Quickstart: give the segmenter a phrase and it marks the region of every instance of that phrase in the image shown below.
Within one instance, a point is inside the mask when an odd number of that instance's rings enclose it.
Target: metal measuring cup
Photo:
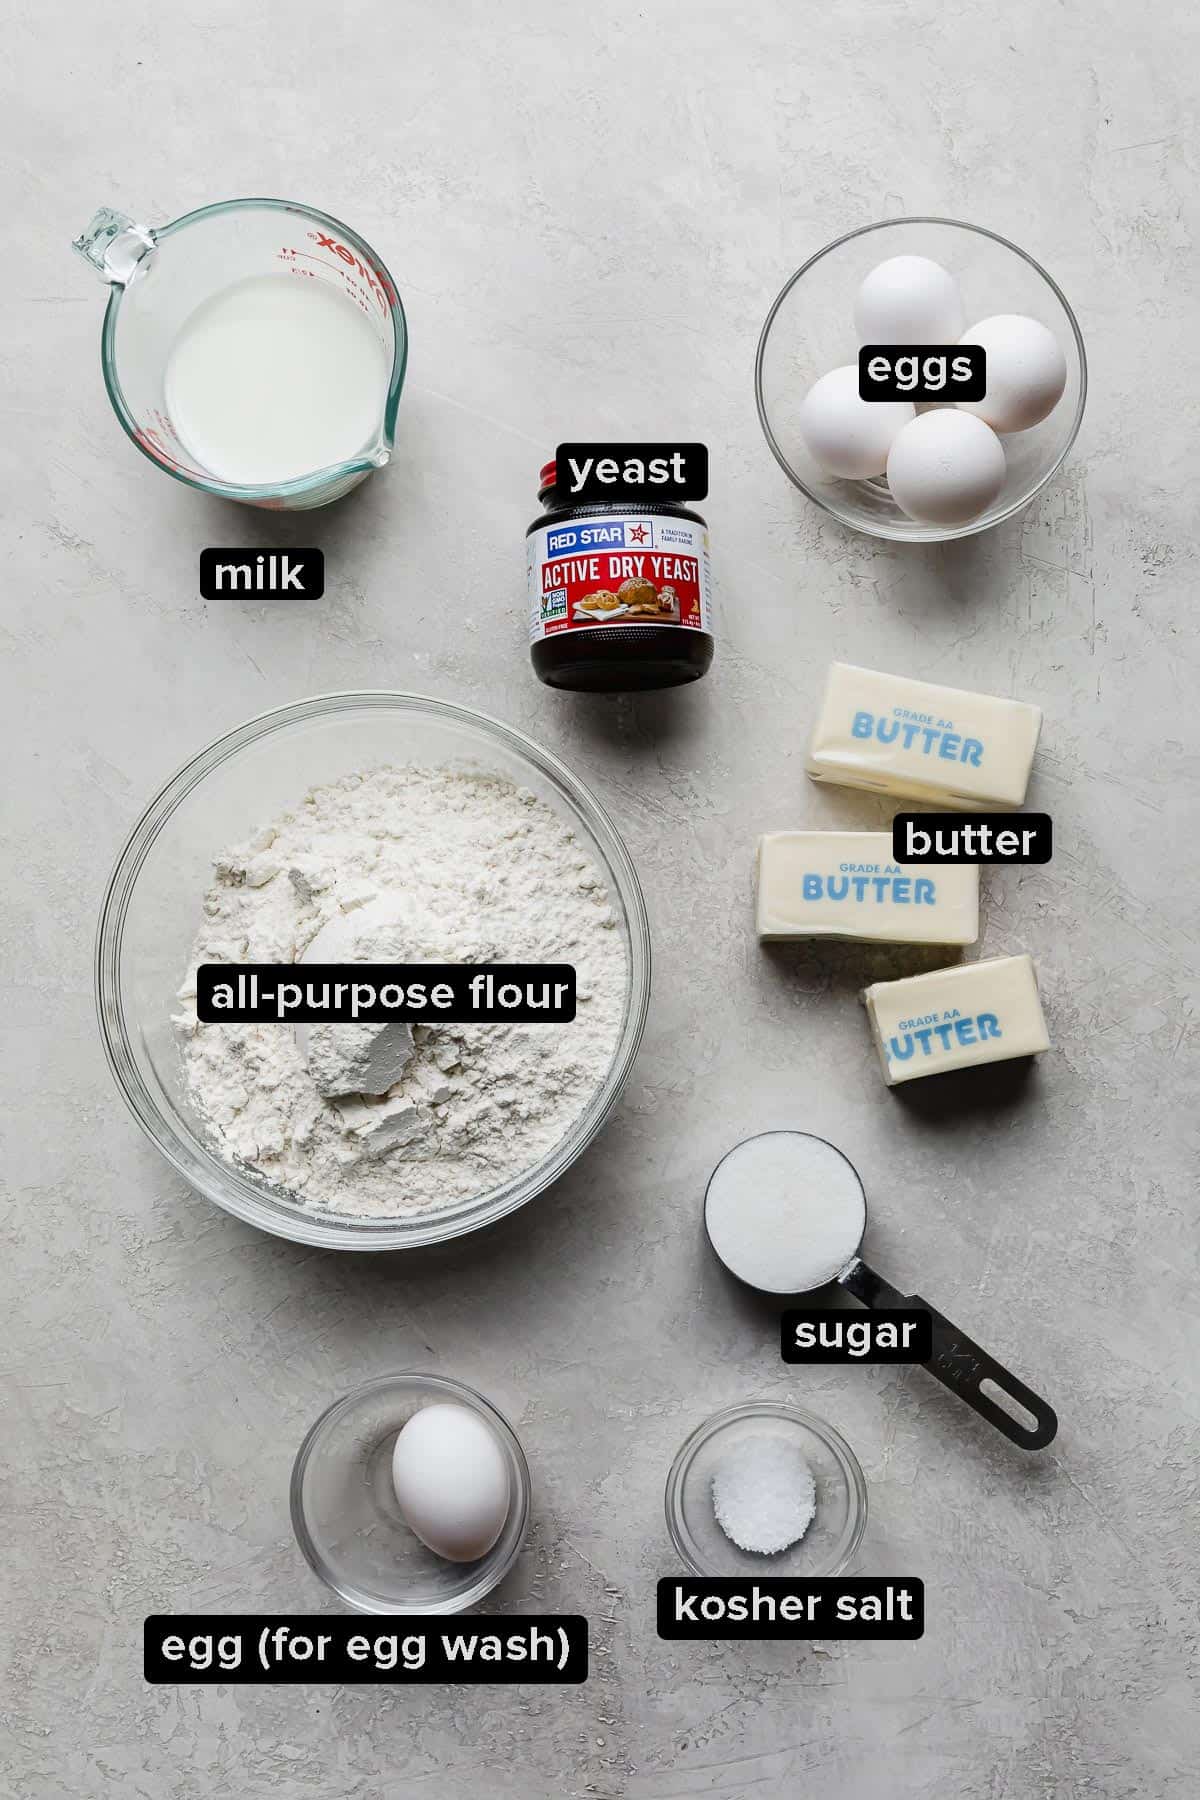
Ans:
[[[1012,1442],[1027,1450],[1043,1449],[1057,1433],[1057,1414],[1045,1401],[919,1295],[903,1294],[872,1269],[860,1255],[867,1219],[865,1190],[855,1167],[836,1147],[810,1133],[783,1131],[759,1134],[734,1146],[714,1169],[705,1192],[705,1228],[714,1253],[734,1277],[760,1292],[797,1297],[835,1283],[870,1309],[917,1308],[929,1314],[932,1327],[932,1356],[923,1366]],[[834,1266],[814,1286],[772,1285],[777,1280],[786,1281],[786,1246],[781,1244],[779,1260],[767,1280],[759,1268],[749,1277],[730,1243],[726,1222],[717,1220],[722,1174],[746,1148],[770,1140],[802,1140],[808,1159],[817,1144],[838,1159],[845,1169],[837,1172],[844,1183],[841,1199],[824,1214]],[[984,1392],[984,1383],[991,1383],[1034,1420],[1032,1426],[1025,1424]],[[785,1195],[779,1191],[758,1197],[762,1220],[772,1227],[771,1206],[777,1214]],[[786,1143],[773,1147],[786,1154]]]

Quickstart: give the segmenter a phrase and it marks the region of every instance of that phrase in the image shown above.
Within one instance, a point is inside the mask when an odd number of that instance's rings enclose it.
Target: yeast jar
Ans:
[[[538,497],[543,509],[526,533],[532,664],[540,680],[555,688],[597,692],[635,691],[672,687],[700,679],[711,666],[714,650],[708,532],[704,519],[694,510],[664,501],[573,504],[558,495],[553,461],[540,470]]]

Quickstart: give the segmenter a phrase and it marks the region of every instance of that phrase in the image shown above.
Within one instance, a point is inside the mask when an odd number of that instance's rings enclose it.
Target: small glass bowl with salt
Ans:
[[[688,1571],[701,1576],[777,1575],[798,1578],[836,1575],[850,1567],[866,1527],[868,1504],[866,1481],[856,1455],[839,1432],[818,1416],[791,1404],[763,1400],[738,1405],[714,1415],[686,1438],[671,1467],[665,1489],[666,1520],[672,1543]]]

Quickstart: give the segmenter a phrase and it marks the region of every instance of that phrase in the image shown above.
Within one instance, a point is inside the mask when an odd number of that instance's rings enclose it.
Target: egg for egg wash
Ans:
[[[1006,459],[999,438],[983,421],[955,408],[941,408],[918,416],[897,435],[888,458],[887,477],[894,500],[908,516],[921,523],[948,526],[965,524],[985,511],[1002,491],[1006,473]]]
[[[854,321],[860,344],[904,345],[957,344],[962,336],[966,316],[957,283],[947,270],[930,258],[907,254],[893,257],[877,265],[861,283],[854,304]]]
[[[962,410],[976,415],[1000,434],[1027,430],[1047,417],[1061,399],[1067,383],[1067,363],[1063,350],[1053,333],[1041,321],[1022,315],[1001,314],[988,317],[964,332],[960,342],[983,345],[986,358],[986,391],[982,401],[958,403]]]
[[[867,479],[881,475],[886,468],[889,451],[898,432],[916,416],[911,402],[865,402],[859,396],[859,369],[854,364],[835,368],[812,385],[799,408],[798,429],[810,453],[827,473],[849,479]]]
[[[436,1403],[418,1410],[400,1431],[393,1450],[392,1477],[396,1497],[406,1523],[429,1549],[450,1562],[469,1562],[481,1558],[493,1547],[505,1527],[510,1503],[509,1471],[500,1444],[487,1422],[468,1408],[452,1403]]]

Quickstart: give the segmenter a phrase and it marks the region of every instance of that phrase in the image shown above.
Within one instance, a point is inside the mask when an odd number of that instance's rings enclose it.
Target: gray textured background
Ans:
[[[1,922],[9,956],[2,1408],[4,1798],[210,1800],[584,1796],[654,1800],[825,1792],[852,1800],[1183,1797],[1196,1792],[1187,1662],[1195,1647],[1196,554],[1196,11],[1188,5],[750,5],[496,6],[50,4],[8,19],[0,132],[10,174],[3,322],[7,884]],[[555,1192],[485,1238],[408,1262],[317,1255],[255,1234],[191,1195],[139,1136],[104,1069],[89,996],[92,929],[111,858],[153,788],[212,735],[271,705],[332,687],[409,686],[494,710],[559,751],[607,801],[636,858],[652,912],[658,973],[648,1037],[621,1111],[593,1152]],[[409,309],[413,348],[394,467],[320,522],[330,589],[318,606],[203,605],[196,595],[201,546],[272,540],[262,518],[205,501],[158,475],[121,436],[98,378],[101,289],[66,246],[101,201],[159,223],[205,201],[255,191],[305,198],[353,222],[391,264]],[[1047,714],[1032,801],[1055,815],[1053,865],[988,880],[985,954],[1027,947],[1039,959],[1054,1047],[1026,1086],[939,1107],[883,1089],[857,1005],[854,955],[763,956],[750,933],[751,844],[764,827],[884,820],[878,803],[805,784],[802,748],[825,665],[834,655],[1038,700]],[[1095,381],[1081,437],[1061,478],[1025,518],[963,547],[926,553],[848,536],[790,491],[760,440],[750,385],[757,328],[783,277],[848,225],[920,209],[963,215],[1012,235],[1047,263],[1079,310]],[[516,1421],[536,1474],[536,1524],[502,1605],[583,1610],[593,1620],[593,1677],[580,1690],[148,1689],[140,1679],[140,1621],[150,1610],[323,1608],[286,1521],[286,1474],[302,1430],[336,1392],[393,1365],[430,1366],[481,1384]],[[661,1517],[662,1477],[681,1438],[714,1408],[756,1394],[804,1397],[851,1438],[871,1484],[864,1570],[924,1576],[930,1625],[919,1645],[660,1645],[653,1629],[653,1580],[672,1566]],[[766,1314],[730,1293],[701,1247],[697,1209],[708,1168],[736,1137],[778,1122],[819,1130],[857,1159],[873,1202],[870,1248],[1055,1399],[1062,1435],[1040,1459],[1014,1453],[918,1370],[785,1370]],[[706,439],[724,618],[715,671],[690,693],[641,699],[558,696],[535,683],[525,649],[522,544],[540,462],[563,433]]]

